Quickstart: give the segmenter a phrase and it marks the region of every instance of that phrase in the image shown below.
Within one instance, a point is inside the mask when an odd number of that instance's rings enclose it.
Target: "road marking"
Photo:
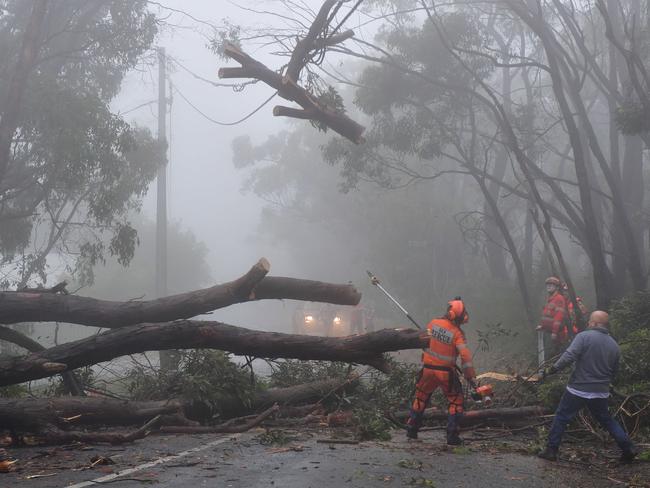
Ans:
[[[92,480],[79,483],[72,485],[67,485],[61,488],[82,488],[90,486],[96,486],[101,483],[109,481],[122,476],[130,474],[175,460],[179,459],[194,453],[199,452],[222,443],[239,438],[243,434],[235,434],[224,438],[218,439],[207,444],[191,449],[187,450],[175,455],[168,456],[131,468],[109,475]]]

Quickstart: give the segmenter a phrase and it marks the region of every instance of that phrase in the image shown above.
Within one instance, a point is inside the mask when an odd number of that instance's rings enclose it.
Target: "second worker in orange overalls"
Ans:
[[[407,424],[407,438],[416,439],[421,424],[423,413],[433,392],[439,387],[445,395],[448,403],[447,444],[456,445],[463,443],[459,436],[460,428],[460,422],[464,409],[464,400],[462,386],[456,372],[456,362],[459,354],[461,358],[463,374],[467,380],[473,382],[476,376],[472,361],[472,355],[467,346],[464,334],[460,326],[468,321],[468,314],[460,297],[448,302],[448,310],[444,317],[432,320],[427,327],[427,332],[430,338],[428,349],[424,350],[422,355],[423,367],[416,385],[415,399],[412,406]]]

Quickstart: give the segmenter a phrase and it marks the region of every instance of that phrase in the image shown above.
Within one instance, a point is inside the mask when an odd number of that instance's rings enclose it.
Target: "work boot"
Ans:
[[[636,457],[640,452],[639,448],[635,446],[632,446],[629,450],[625,450],[622,454],[619,461],[623,464],[628,464],[633,462]]]
[[[548,446],[544,449],[544,450],[538,453],[538,457],[549,461],[557,461],[558,457],[558,449],[554,447]]]
[[[448,414],[447,433],[447,445],[462,445],[463,442],[459,435],[460,429],[460,419],[462,418],[462,414]]]
[[[418,438],[418,430],[416,427],[412,426],[407,426],[406,433],[407,438],[413,440],[417,440]]]
[[[418,439],[418,431],[420,427],[422,422],[423,412],[417,412],[412,409],[409,414],[409,418],[407,421],[407,439]]]

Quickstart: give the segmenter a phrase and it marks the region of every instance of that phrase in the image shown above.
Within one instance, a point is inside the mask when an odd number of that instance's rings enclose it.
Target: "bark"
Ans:
[[[55,445],[75,443],[101,443],[118,444],[129,443],[147,436],[153,431],[157,430],[161,420],[161,416],[156,416],[138,429],[129,433],[109,432],[105,433],[101,433],[70,431],[64,431],[56,429],[52,429],[27,436],[13,436],[13,443],[20,445]]]
[[[143,324],[114,330],[84,339],[56,346],[41,352],[0,361],[0,387],[46,377],[60,372],[94,364],[127,355],[150,351],[173,349],[218,349],[237,354],[265,358],[287,358],[338,361],[370,365],[384,372],[390,371],[389,363],[383,355],[384,352],[427,347],[426,333],[412,329],[386,329],[371,333],[344,337],[321,337],[256,331],[216,322],[190,321],[184,320],[159,324]]]
[[[194,434],[217,433],[238,433],[245,432],[260,425],[265,420],[272,415],[279,412],[280,408],[276,403],[257,416],[245,423],[240,425],[235,425],[230,421],[217,426],[164,426],[159,429],[163,433],[179,433]]]
[[[499,420],[503,421],[526,418],[543,416],[551,412],[539,406],[527,406],[514,408],[507,407],[465,411],[461,421],[461,425],[469,425],[487,420]],[[436,421],[446,421],[448,416],[448,412],[433,408],[425,409],[424,418]],[[406,410],[393,413],[392,416],[399,420],[405,420],[409,415],[409,411]]]
[[[6,94],[6,98],[3,102],[0,120],[0,183],[2,182],[7,172],[11,155],[11,147],[14,135],[19,123],[20,107],[25,90],[28,84],[29,75],[35,64],[39,48],[38,44],[42,25],[47,12],[48,0],[36,0],[33,7],[23,38],[23,42],[10,84]]]
[[[197,426],[197,422],[188,419],[206,422],[212,418],[213,413],[211,409],[202,407],[196,400],[178,398],[156,401],[133,401],[102,397],[54,397],[44,398],[0,399],[0,429],[31,431],[43,431],[50,427],[65,429],[78,426],[94,426],[99,425],[122,426],[139,424],[148,420],[155,416],[161,416],[161,423],[168,425],[176,425]],[[222,417],[227,418],[260,411],[274,405],[280,405],[278,412],[283,417],[304,416],[320,408],[320,403],[310,403],[319,400],[335,391],[345,390],[350,391],[359,385],[358,376],[342,383],[340,379],[328,379],[282,388],[272,388],[258,393],[251,402],[245,404],[238,397],[226,398],[217,407]],[[231,421],[221,425],[225,426],[234,423]]]
[[[16,330],[6,327],[0,326],[0,339],[17,345],[31,352],[35,352],[44,351],[46,348],[34,340]],[[84,396],[83,386],[73,372],[67,371],[61,374],[67,393],[77,396]]]
[[[162,401],[147,401],[143,402],[120,400],[109,398],[85,397],[54,397],[47,398],[0,399],[0,428],[37,431],[44,430],[47,425],[63,428],[79,425],[131,425],[144,422],[158,415],[170,415],[182,413],[189,407],[189,402],[178,399],[174,399]]]
[[[265,276],[269,269],[269,262],[263,258],[246,273],[236,280],[209,288],[147,301],[128,301],[124,302],[110,301],[72,295],[62,295],[45,292],[0,292],[0,323],[7,324],[22,322],[55,321],[107,328],[117,328],[145,322],[165,322],[178,319],[189,318],[234,304],[263,299],[288,299],[324,302],[345,305],[357,305],[362,295],[351,285],[340,285],[308,280]]]
[[[270,69],[263,64],[246,54],[232,44],[228,44],[225,48],[224,53],[241,64],[240,68],[221,68],[218,73],[219,77],[228,79],[237,78],[250,78],[260,80],[276,90],[281,97],[294,102],[301,106],[302,110],[288,107],[276,106],[273,111],[275,116],[288,116],[294,118],[307,119],[321,123],[358,145],[364,141],[363,135],[365,128],[342,113],[334,110],[318,101],[314,95],[297,84],[291,75],[284,77],[279,73]],[[296,61],[296,67],[301,67],[301,62]]]

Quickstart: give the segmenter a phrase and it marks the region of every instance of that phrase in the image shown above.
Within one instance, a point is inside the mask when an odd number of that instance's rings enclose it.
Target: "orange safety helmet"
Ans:
[[[460,296],[457,296],[452,300],[448,302],[448,307],[446,317],[453,322],[463,324],[468,322],[469,318],[466,308]]]

